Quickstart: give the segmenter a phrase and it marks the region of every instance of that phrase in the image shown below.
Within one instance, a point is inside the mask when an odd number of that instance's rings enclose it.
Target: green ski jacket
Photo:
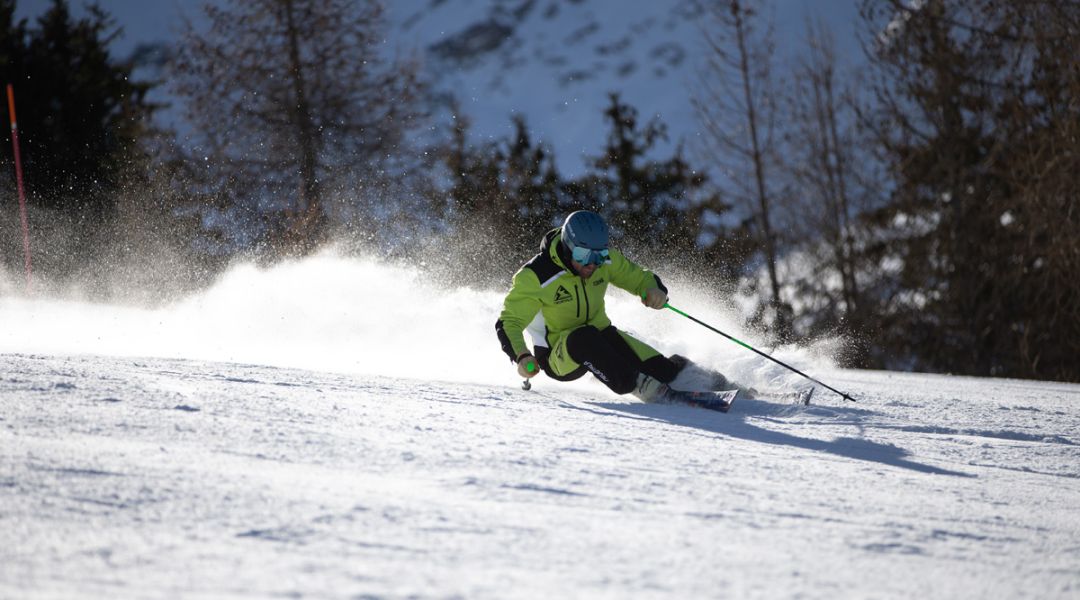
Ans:
[[[541,245],[541,252],[527,263],[514,275],[512,286],[504,301],[503,309],[496,324],[496,331],[504,352],[514,363],[522,353],[530,352],[523,335],[524,331],[529,331],[535,345],[551,348],[559,337],[585,325],[592,325],[601,331],[612,324],[605,310],[605,294],[610,283],[639,297],[651,288],[659,288],[667,292],[659,277],[630,261],[615,249],[609,249],[609,259],[597,269],[588,280],[583,279],[573,271],[569,254],[561,243],[561,229],[555,229],[546,234]]]

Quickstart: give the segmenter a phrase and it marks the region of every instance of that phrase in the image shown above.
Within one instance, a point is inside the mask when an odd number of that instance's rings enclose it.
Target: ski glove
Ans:
[[[528,353],[524,353],[517,359],[517,369],[520,376],[527,379],[536,376],[540,370],[534,357],[534,356]]]
[[[667,294],[659,288],[649,288],[642,298],[642,303],[649,308],[658,309],[663,309],[667,302],[668,298]]]

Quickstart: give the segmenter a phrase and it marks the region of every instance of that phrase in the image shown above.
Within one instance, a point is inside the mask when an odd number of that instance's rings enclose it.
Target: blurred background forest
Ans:
[[[616,86],[592,101],[605,126],[569,173],[551,144],[567,131],[533,127],[524,113],[507,111],[505,136],[477,135],[460,97],[431,87],[422,53],[390,44],[385,6],[370,0],[222,0],[191,4],[199,16],[179,23],[176,43],[118,56],[110,49],[124,33],[104,4],[73,7],[65,0],[52,0],[35,19],[16,18],[17,1],[0,0],[0,70],[15,92],[36,295],[75,289],[96,300],[160,303],[205,285],[235,260],[274,264],[327,249],[425,268],[450,283],[500,289],[569,211],[588,207],[609,218],[616,245],[643,264],[693,277],[775,343],[807,343],[841,336],[844,365],[1080,382],[1080,1],[857,0],[859,60],[845,61],[828,25],[806,14],[795,52],[778,52],[774,4],[752,0],[690,0],[671,3],[695,24],[694,77],[665,91],[686,98],[696,127],[691,139],[673,139],[663,118]],[[23,294],[24,257],[11,137],[0,151],[4,188],[0,224],[0,293]],[[432,47],[446,55],[498,44],[510,36],[497,18]],[[590,0],[521,0],[500,5],[500,14],[521,20],[532,11],[553,20],[563,4],[579,5]],[[161,66],[154,77],[136,77],[137,65],[149,60]]]

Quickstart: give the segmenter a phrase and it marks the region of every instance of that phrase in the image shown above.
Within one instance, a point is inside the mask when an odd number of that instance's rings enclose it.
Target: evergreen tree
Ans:
[[[555,166],[554,156],[548,145],[533,140],[525,118],[520,115],[513,116],[514,134],[508,138],[474,146],[469,141],[470,121],[455,109],[450,139],[440,154],[450,182],[449,188],[436,194],[441,198],[436,204],[444,207],[442,213],[451,229],[451,237],[440,244],[444,252],[449,247],[451,255],[469,257],[485,268],[474,272],[473,283],[484,285],[505,285],[507,273],[513,273],[522,263],[536,252],[542,235],[555,225],[563,211],[560,188],[562,181]]]
[[[85,18],[74,19],[65,0],[53,0],[33,26],[13,20],[15,1],[0,0],[0,60],[5,82],[14,85],[23,167],[35,241],[55,228],[66,227],[62,235],[48,236],[48,243],[35,244],[35,265],[49,274],[70,274],[77,263],[93,256],[101,244],[96,232],[117,216],[118,204],[129,186],[136,185],[147,155],[140,143],[148,131],[153,106],[145,99],[151,84],[135,82],[131,76],[132,65],[112,58],[108,46],[119,33],[111,18],[97,5],[88,7]],[[13,149],[10,140],[0,150],[5,175],[14,191]]]
[[[656,119],[641,127],[636,110],[613,94],[604,114],[609,125],[604,152],[589,161],[591,171],[571,181],[560,178],[553,155],[546,144],[533,141],[524,117],[513,117],[514,133],[507,138],[480,145],[469,144],[469,120],[456,114],[448,141],[441,154],[449,185],[435,203],[444,207],[442,214],[451,229],[449,239],[439,244],[440,251],[468,258],[484,268],[475,270],[473,282],[486,285],[505,285],[507,276],[535,253],[542,235],[559,224],[572,210],[589,209],[601,212],[612,226],[615,243],[634,252],[648,252],[652,262],[671,261],[683,266],[696,262],[704,281],[730,283],[741,270],[749,245],[736,243],[722,223],[722,214],[731,208],[705,191],[705,176],[688,165],[679,152],[665,161],[650,158],[666,130]]]
[[[1076,50],[1080,45],[1080,6],[1075,3],[1015,3],[995,0],[927,1],[916,6],[892,0],[865,0],[862,12],[870,33],[877,107],[868,121],[880,138],[880,149],[892,164],[893,192],[888,205],[876,214],[878,262],[894,266],[894,275],[877,286],[891,292],[874,311],[881,316],[883,350],[895,357],[913,356],[916,367],[965,373],[1080,380],[1076,357],[1080,347],[1080,323],[1074,308],[1080,304],[1076,250],[1080,245],[1080,214],[1076,209],[1075,190],[1080,188],[1080,113]]]
[[[566,190],[574,205],[598,211],[608,219],[616,236],[624,237],[624,242],[654,251],[665,251],[670,257],[691,256],[697,251],[702,225],[699,217],[706,208],[725,208],[704,201],[705,175],[689,166],[679,150],[667,161],[650,158],[657,143],[666,139],[666,126],[655,118],[641,126],[637,110],[621,100],[619,94],[611,94],[604,115],[609,127],[606,144],[602,154],[590,160],[591,171],[577,180],[567,183]]]
[[[107,47],[118,32],[109,16],[97,6],[89,6],[86,18],[74,20],[65,0],[54,0],[39,18],[35,29],[11,21],[15,2],[0,0],[0,23],[5,81],[14,84],[24,171],[34,206],[56,209],[75,216],[78,221],[99,223],[114,214],[116,193],[125,172],[140,155],[139,140],[145,132],[152,107],[145,101],[150,85],[132,81],[131,65],[113,60]],[[10,142],[2,150],[5,161],[13,161]]]

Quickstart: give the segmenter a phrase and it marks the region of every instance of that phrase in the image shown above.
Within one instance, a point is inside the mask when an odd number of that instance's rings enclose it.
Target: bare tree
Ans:
[[[827,307],[810,316],[813,329],[832,332],[839,328],[849,331],[856,329],[863,320],[860,314],[860,255],[857,239],[857,218],[868,206],[868,194],[864,182],[867,178],[870,151],[860,152],[863,146],[854,127],[855,120],[854,97],[840,75],[833,36],[820,21],[807,17],[808,47],[796,62],[789,112],[791,123],[787,140],[787,163],[797,189],[800,219],[809,247],[821,247],[826,254],[815,262],[821,267],[801,278],[797,286],[806,296],[826,298]]]
[[[230,0],[203,5],[206,30],[187,22],[182,44],[173,62],[173,90],[184,99],[185,115],[195,132],[193,144],[204,163],[205,192],[250,220],[270,222],[293,250],[307,251],[325,237],[330,214],[327,189],[355,185],[376,185],[391,177],[388,165],[401,154],[406,133],[416,122],[417,67],[412,62],[392,59],[383,43],[383,7],[374,0]]]
[[[791,330],[790,307],[782,298],[777,266],[780,243],[774,215],[775,199],[770,172],[775,163],[773,154],[778,106],[772,85],[772,66],[775,49],[771,26],[760,32],[761,17],[755,0],[713,0],[701,4],[711,19],[703,31],[709,54],[701,79],[700,93],[692,100],[705,134],[705,142],[710,159],[727,178],[732,196],[741,200],[752,212],[763,246],[770,288],[769,304],[773,312],[775,332],[782,338],[789,337]]]

